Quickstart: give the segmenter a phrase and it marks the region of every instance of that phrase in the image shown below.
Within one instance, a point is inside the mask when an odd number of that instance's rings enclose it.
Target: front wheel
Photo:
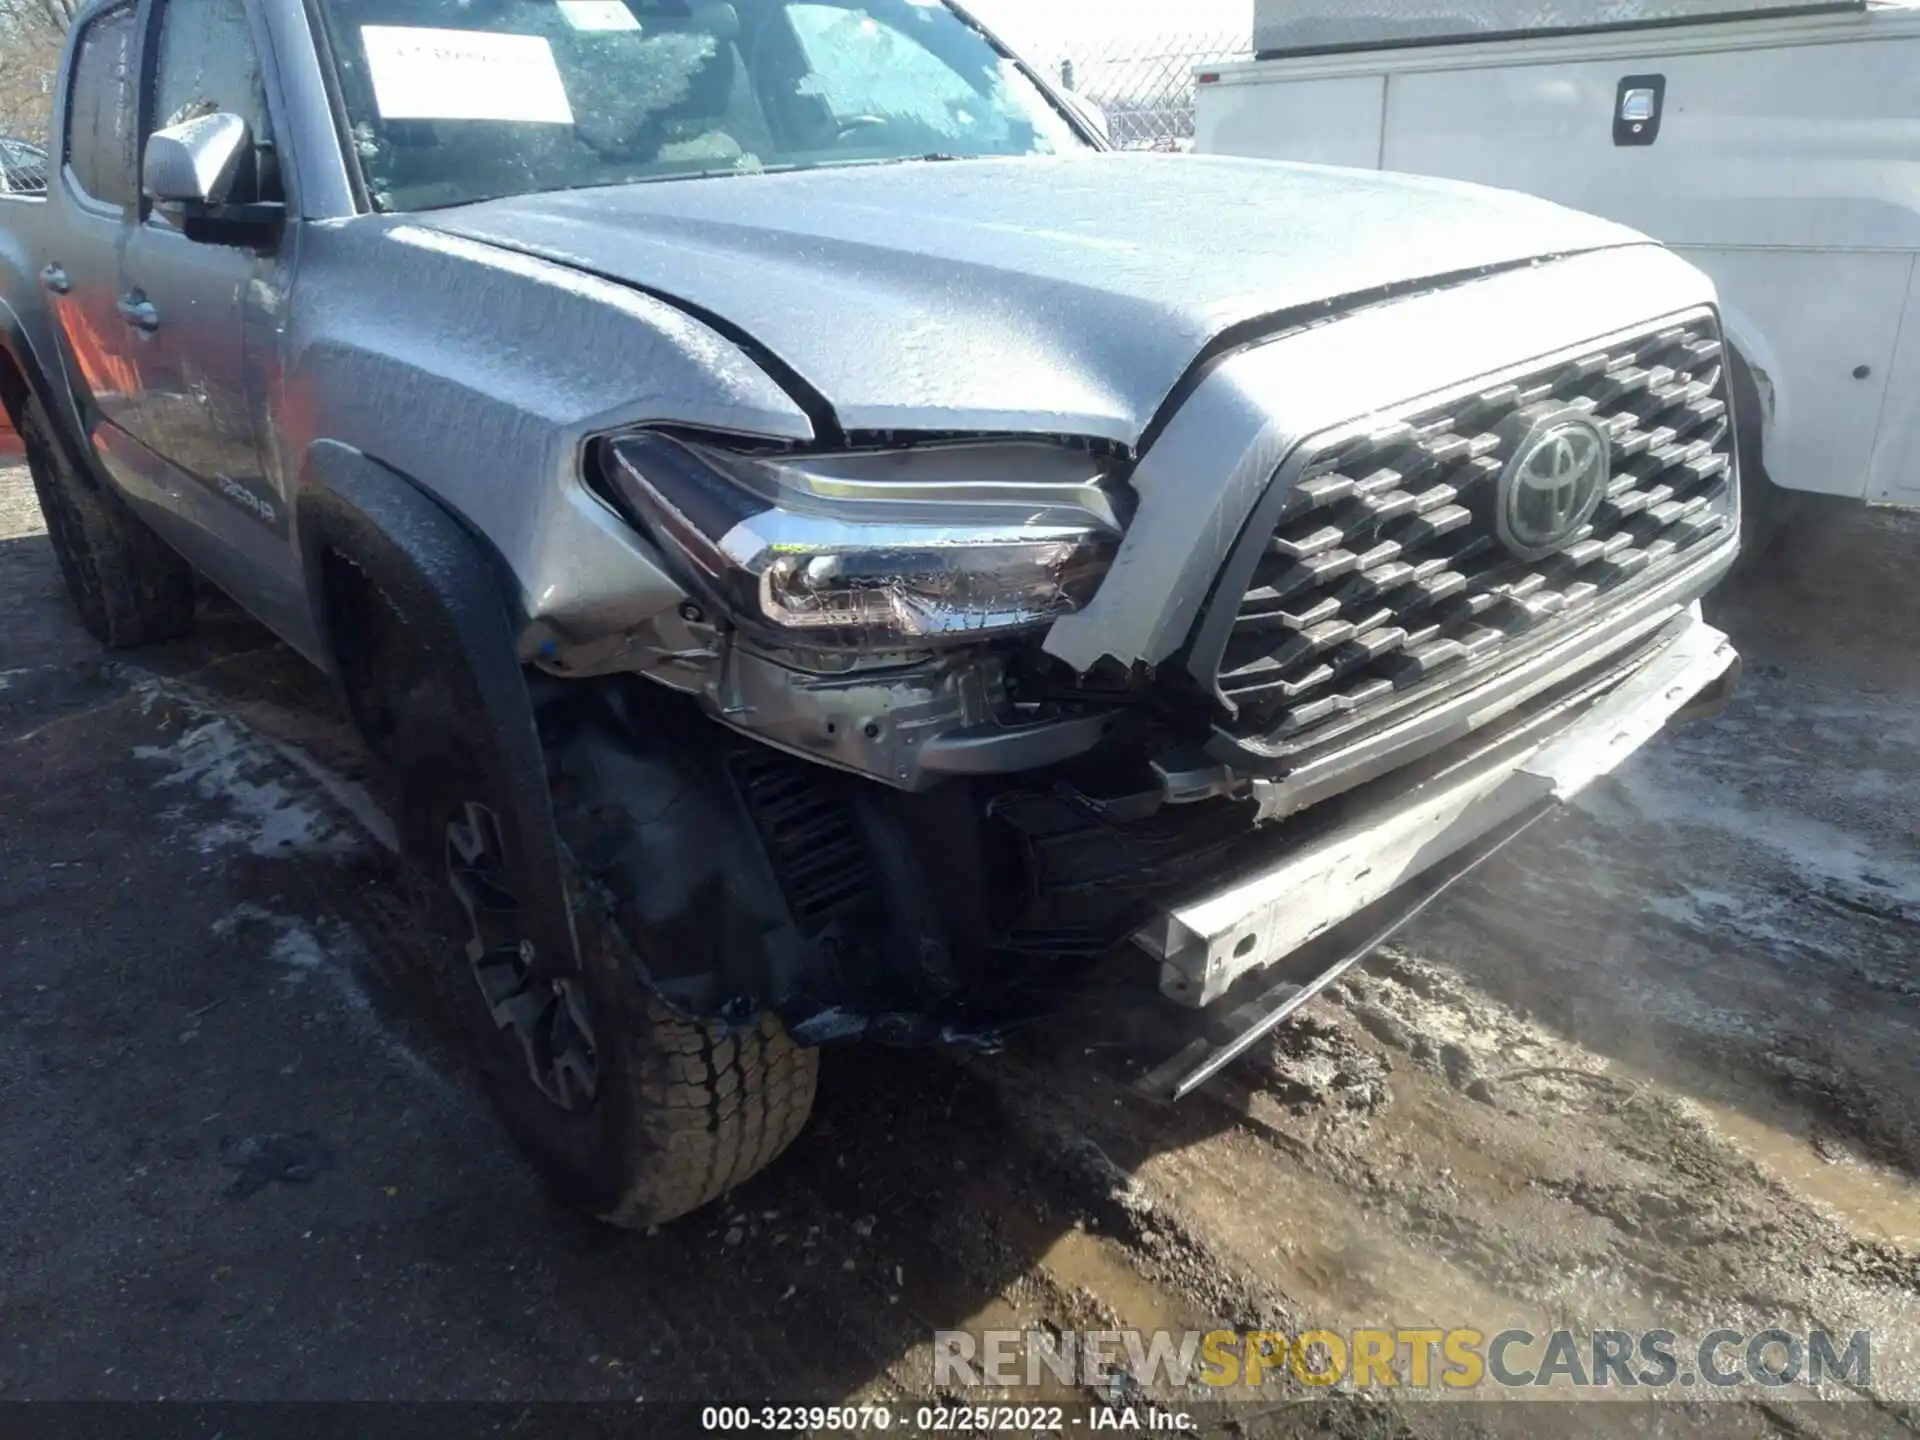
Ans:
[[[817,1074],[817,1052],[797,1047],[772,1014],[742,1028],[685,1019],[648,993],[638,978],[634,948],[605,892],[604,877],[587,875],[569,856],[567,884],[579,960],[538,955],[523,920],[513,838],[478,744],[446,745],[443,729],[432,753],[412,755],[402,767],[410,851],[438,904],[441,931],[453,940],[440,977],[448,1007],[475,1050],[492,1099],[508,1130],[561,1200],[618,1226],[643,1227],[685,1215],[742,1183],[775,1159],[801,1132],[812,1106]],[[561,793],[558,805],[591,805],[591,815],[561,813],[561,834],[619,822],[618,797],[594,796],[577,803]],[[624,885],[645,885],[646,875],[617,877]]]

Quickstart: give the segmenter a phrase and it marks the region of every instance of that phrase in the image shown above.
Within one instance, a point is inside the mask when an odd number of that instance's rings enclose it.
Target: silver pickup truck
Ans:
[[[182,635],[204,581],[227,593],[330,675],[392,786],[411,872],[430,879],[449,1007],[474,1040],[505,1123],[562,1196],[613,1222],[646,1225],[693,1209],[768,1163],[805,1124],[821,1044],[837,1041],[993,1046],[1014,1026],[1138,979],[1165,1047],[1138,1084],[1182,1096],[1270,1031],[1448,884],[1684,712],[1719,702],[1738,662],[1696,604],[1737,554],[1740,389],[1707,280],[1640,234],[1513,193],[1307,166],[1111,153],[1095,109],[1056,89],[954,5],[914,0],[97,0],[74,24],[59,80],[45,196],[0,196],[0,383],[77,607],[101,642],[128,647]]]

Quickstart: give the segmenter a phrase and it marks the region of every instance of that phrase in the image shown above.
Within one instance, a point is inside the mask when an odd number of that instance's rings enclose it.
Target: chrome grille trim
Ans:
[[[1223,572],[1195,638],[1189,668],[1222,704],[1222,738],[1264,760],[1281,762],[1419,704],[1452,674],[1497,670],[1511,642],[1574,634],[1646,585],[1684,568],[1737,526],[1737,493],[1728,379],[1717,316],[1703,307],[1533,361],[1306,442],[1284,463]],[[1494,484],[1518,442],[1513,417],[1546,403],[1586,411],[1611,435],[1614,474],[1595,519],[1557,553],[1533,562],[1510,555],[1495,537]]]

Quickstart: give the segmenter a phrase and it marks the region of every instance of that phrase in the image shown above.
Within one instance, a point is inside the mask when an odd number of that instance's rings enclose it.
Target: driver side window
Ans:
[[[115,206],[130,206],[137,196],[132,92],[135,15],[131,5],[104,11],[89,22],[77,42],[67,109],[66,162],[76,186],[91,199]]]
[[[271,134],[258,57],[244,0],[166,0],[161,22],[153,109],[148,133],[217,112],[232,113],[247,121],[254,138],[261,171],[257,179],[243,175],[236,186],[237,198],[280,199],[271,160]]]

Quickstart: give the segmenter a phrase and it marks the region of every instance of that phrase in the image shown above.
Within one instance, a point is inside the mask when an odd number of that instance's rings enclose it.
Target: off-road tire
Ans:
[[[577,860],[575,846],[563,844],[567,891],[577,943],[578,967],[566,977],[582,996],[594,1037],[599,1083],[592,1106],[581,1114],[562,1110],[529,1077],[521,1051],[496,1024],[461,950],[450,883],[431,884],[435,838],[464,801],[490,798],[483,744],[468,736],[447,746],[441,725],[422,726],[418,696],[408,706],[400,740],[409,852],[447,941],[437,947],[447,960],[435,981],[444,1005],[469,1042],[490,1097],[509,1133],[559,1200],[621,1227],[642,1228],[684,1216],[737,1186],[772,1162],[803,1130],[816,1090],[817,1052],[796,1046],[775,1016],[763,1015],[745,1028],[680,1017],[646,990],[615,897],[647,882],[645,875],[621,874],[616,829],[626,822],[617,798],[578,792],[563,775],[554,788],[562,841],[598,834],[594,852],[605,858],[593,872]],[[428,754],[414,747],[437,729],[443,739]]]
[[[21,401],[15,419],[50,539],[70,593],[86,629],[96,640],[115,649],[142,646],[180,637],[193,629],[196,589],[192,569],[132,512],[120,495],[82,472],[36,396],[30,393]]]
[[[626,1072],[633,1090],[617,1198],[611,1205],[596,1197],[588,1207],[601,1219],[623,1227],[643,1227],[681,1217],[732,1190],[773,1162],[803,1131],[815,1097],[818,1053],[795,1045],[777,1018],[762,1013],[750,1029],[732,1032],[719,1024],[687,1020],[643,992],[635,977],[635,958],[602,878],[587,876],[576,865],[567,879],[583,966],[599,977],[608,994],[618,991]]]

